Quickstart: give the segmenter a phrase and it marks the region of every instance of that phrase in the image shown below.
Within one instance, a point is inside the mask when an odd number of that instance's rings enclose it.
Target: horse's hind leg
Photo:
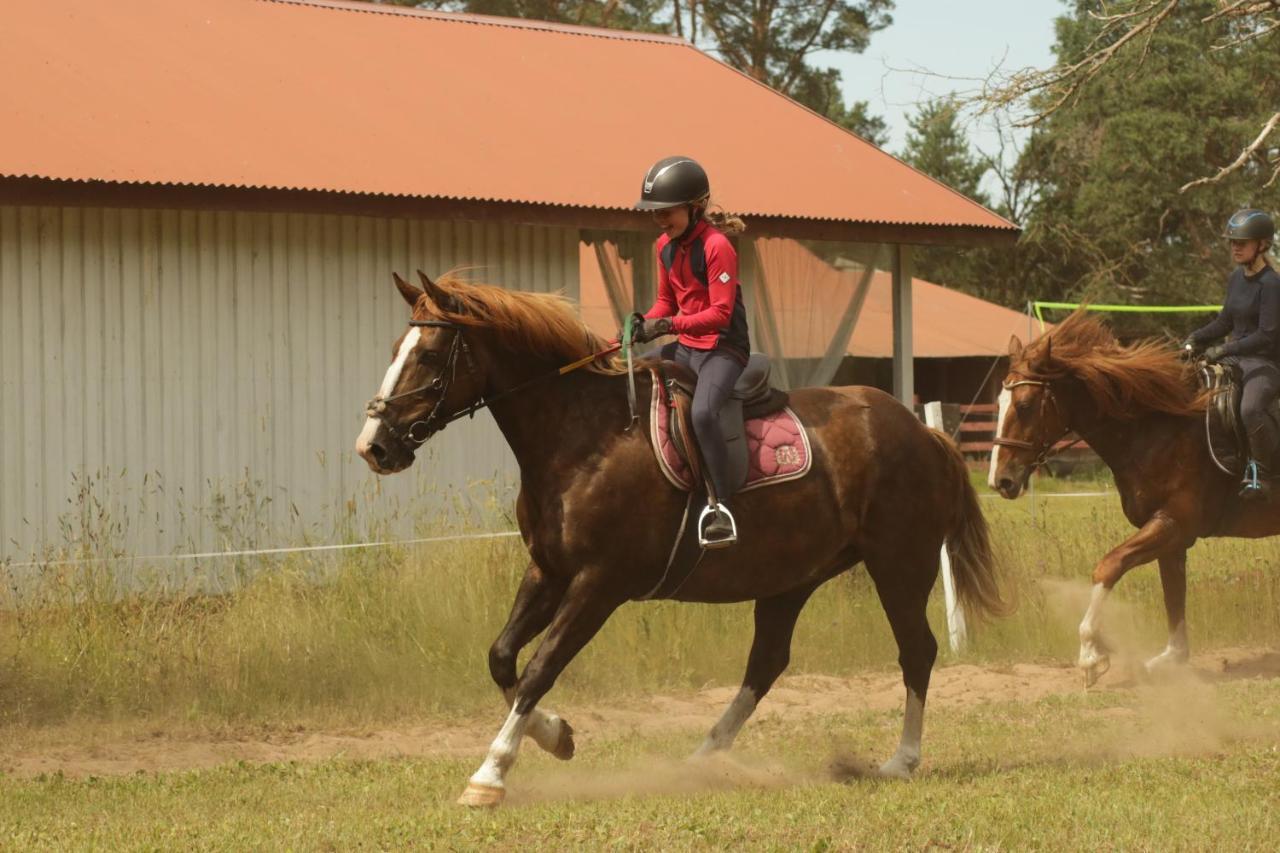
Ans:
[[[506,624],[489,650],[489,667],[493,679],[500,689],[509,709],[514,704],[517,679],[516,666],[519,652],[550,623],[564,595],[565,585],[557,579],[548,576],[532,560],[526,570]],[[572,759],[575,750],[572,727],[564,720],[547,711],[535,710],[531,714],[526,733],[542,748],[561,760]]]
[[[772,685],[788,664],[793,631],[799,614],[816,587],[807,587],[775,597],[756,601],[754,614],[755,630],[746,673],[740,690],[695,754],[702,755],[730,748],[740,730]]]
[[[1189,648],[1185,618],[1186,588],[1186,550],[1179,550],[1158,558],[1164,600],[1168,623],[1169,637],[1166,649],[1160,654],[1147,661],[1145,667],[1150,672],[1186,663],[1189,657]]]
[[[937,655],[937,644],[928,622],[926,610],[929,594],[937,575],[939,546],[927,546],[928,555],[909,559],[902,555],[876,561],[868,560],[868,569],[873,579],[899,649],[899,661],[906,690],[904,725],[899,747],[895,755],[880,768],[881,775],[908,780],[920,763],[924,708],[933,665]]]

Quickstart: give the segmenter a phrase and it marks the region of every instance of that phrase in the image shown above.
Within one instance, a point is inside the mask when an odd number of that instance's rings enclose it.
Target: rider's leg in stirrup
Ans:
[[[743,365],[731,355],[722,351],[712,351],[698,365],[698,382],[693,401],[692,414],[693,425],[712,486],[713,495],[708,507],[699,518],[699,537],[704,547],[726,547],[737,542],[737,524],[725,501],[732,491],[729,479],[730,460],[719,419],[720,408],[724,405],[743,369]]]

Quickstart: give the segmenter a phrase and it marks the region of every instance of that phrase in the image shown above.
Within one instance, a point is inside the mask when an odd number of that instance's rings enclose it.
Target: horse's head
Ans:
[[[1025,487],[1032,473],[1052,451],[1057,442],[1070,431],[1062,397],[1064,379],[1052,369],[1051,336],[1044,337],[1032,347],[1025,347],[1015,335],[1010,341],[1010,368],[999,397],[998,414],[994,445],[991,458],[988,485],[1007,499],[1016,498]]]
[[[378,390],[366,407],[367,419],[354,448],[376,474],[398,473],[412,464],[416,450],[456,415],[481,399],[485,377],[466,337],[468,326],[436,317],[442,314],[431,307],[450,308],[450,297],[421,272],[422,290],[394,275],[396,287],[413,310],[407,331],[397,339],[392,349],[392,361]]]

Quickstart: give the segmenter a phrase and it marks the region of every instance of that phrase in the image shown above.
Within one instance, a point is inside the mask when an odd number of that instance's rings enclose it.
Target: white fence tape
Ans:
[[[80,565],[124,561],[173,561],[275,555],[311,552],[337,551],[457,541],[505,538],[521,535],[518,531],[444,536],[380,542],[352,543],[348,544],[257,549],[252,550],[203,552],[199,553],[126,556],[115,558],[93,558],[70,560],[49,560],[18,563],[0,563],[0,567],[21,568],[55,565]]]

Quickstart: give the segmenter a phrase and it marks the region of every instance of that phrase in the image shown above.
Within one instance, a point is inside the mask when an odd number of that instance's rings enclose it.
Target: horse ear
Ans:
[[[1011,336],[1009,343],[1009,354],[1010,358],[1017,358],[1023,352],[1023,344],[1019,337],[1016,334]]]
[[[1051,364],[1052,358],[1051,348],[1052,344],[1052,336],[1045,337],[1045,344],[1043,354],[1041,359],[1041,363],[1047,366],[1047,365]]]
[[[430,300],[437,305],[448,309],[451,305],[451,300],[448,294],[428,277],[420,268],[417,273],[422,284],[423,289]]]
[[[410,284],[399,276],[398,274],[393,272],[393,277],[397,288],[404,299],[409,305],[412,308],[416,307],[418,300],[424,295],[422,291]]]

